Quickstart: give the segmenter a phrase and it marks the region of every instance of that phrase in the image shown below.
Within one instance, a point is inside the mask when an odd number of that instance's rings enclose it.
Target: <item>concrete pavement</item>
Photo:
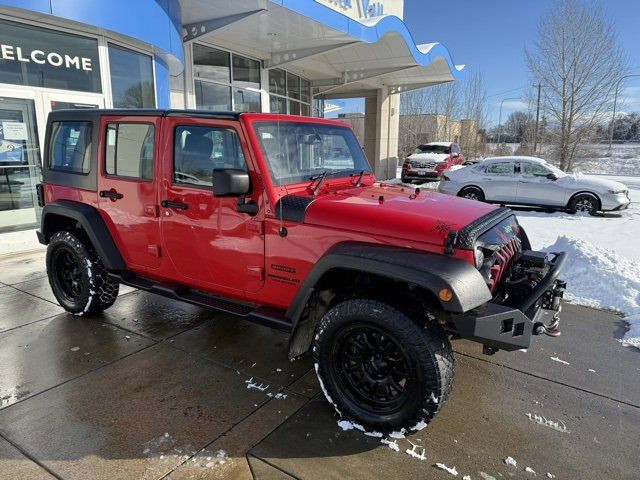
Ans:
[[[473,479],[529,478],[586,479],[638,479],[640,443],[640,351],[619,344],[625,325],[616,315],[565,304],[561,338],[537,337],[529,351],[482,356],[478,344],[456,341],[457,376],[451,400],[428,428],[406,439],[392,440],[394,449],[356,431],[341,431],[333,412],[321,394],[308,357],[291,363],[286,360],[286,335],[228,316],[125,288],[115,305],[102,315],[82,318],[66,314],[53,301],[44,272],[42,252],[0,258],[0,479],[207,478],[313,479],[344,478],[448,478],[452,475],[434,465],[441,463]],[[517,467],[504,464],[507,455],[515,459]]]

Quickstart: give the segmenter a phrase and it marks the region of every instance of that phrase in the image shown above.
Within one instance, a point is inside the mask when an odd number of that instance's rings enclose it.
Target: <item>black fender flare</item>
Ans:
[[[353,242],[345,242],[336,245],[327,251],[314,266],[300,287],[286,312],[286,316],[293,323],[289,349],[290,357],[294,357],[307,350],[311,332],[298,332],[315,327],[307,324],[307,328],[299,328],[302,313],[314,291],[315,287],[324,275],[334,269],[345,269],[368,273],[416,285],[430,291],[439,302],[443,311],[451,313],[464,313],[483,304],[492,299],[491,292],[478,270],[468,262],[445,255],[401,247]],[[439,291],[446,288],[452,292],[452,300],[445,302],[439,298]]]
[[[41,244],[48,244],[53,234],[59,230],[55,226],[55,216],[72,219],[83,228],[105,267],[110,270],[126,270],[126,265],[107,227],[98,210],[93,206],[78,202],[67,200],[58,200],[44,206],[42,211],[41,226],[38,237]]]

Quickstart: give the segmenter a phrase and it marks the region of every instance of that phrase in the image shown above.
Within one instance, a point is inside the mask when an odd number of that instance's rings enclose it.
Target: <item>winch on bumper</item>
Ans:
[[[537,284],[528,295],[518,301],[517,306],[508,306],[489,302],[465,313],[452,315],[457,332],[461,337],[470,339],[483,344],[485,348],[485,353],[492,353],[498,349],[511,351],[530,347],[531,335],[537,335],[545,332],[546,328],[542,320],[545,310],[559,312],[561,299],[566,286],[565,282],[557,278],[566,260],[566,252],[548,254],[554,257],[547,260],[549,267],[548,273]]]

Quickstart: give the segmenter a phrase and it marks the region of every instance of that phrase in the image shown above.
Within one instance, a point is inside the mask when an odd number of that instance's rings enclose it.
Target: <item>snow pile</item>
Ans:
[[[622,313],[626,316],[625,320],[629,323],[630,328],[622,340],[623,344],[640,348],[640,263],[626,258],[614,252],[578,238],[567,236],[560,236],[554,243],[543,250],[550,252],[565,251],[569,255],[561,276],[568,281],[566,298],[577,304],[598,308],[611,309]]]
[[[453,468],[449,467],[444,464],[440,463],[436,463],[435,466],[439,469],[445,471],[454,476],[458,475],[457,469],[456,471],[455,465]]]

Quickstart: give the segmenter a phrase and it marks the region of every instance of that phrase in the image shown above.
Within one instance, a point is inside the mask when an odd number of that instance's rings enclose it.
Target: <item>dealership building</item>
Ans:
[[[297,115],[323,116],[325,100],[364,97],[365,105],[363,144],[367,156],[380,179],[395,177],[397,158],[399,92],[454,81],[462,74],[462,66],[455,65],[448,50],[438,43],[416,45],[403,21],[404,0],[115,0],[0,0],[0,233],[0,245],[7,232],[36,228],[39,214],[34,186],[39,182],[44,130],[48,113],[56,109],[79,108],[162,108],[276,112]]]

